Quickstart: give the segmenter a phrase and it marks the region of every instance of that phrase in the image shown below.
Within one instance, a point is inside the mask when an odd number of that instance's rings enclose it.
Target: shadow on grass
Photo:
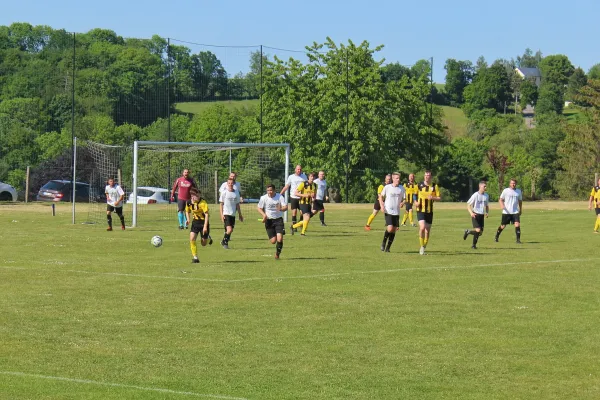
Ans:
[[[338,258],[330,257],[289,257],[286,259],[291,260],[335,260]]]

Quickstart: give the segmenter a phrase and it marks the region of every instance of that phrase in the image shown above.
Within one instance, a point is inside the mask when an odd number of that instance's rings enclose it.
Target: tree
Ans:
[[[536,108],[536,114],[544,114],[553,112],[561,115],[564,107],[564,88],[557,84],[543,82],[539,89],[539,93]]]
[[[573,101],[576,95],[578,94],[579,90],[587,84],[587,77],[585,73],[582,69],[578,67],[574,71],[570,77],[568,81],[568,87],[566,95],[566,99]]]
[[[540,61],[539,66],[542,76],[542,83],[551,83],[565,87],[568,83],[570,76],[574,73],[574,68],[566,55],[551,55],[545,57]]]
[[[396,62],[396,63],[387,64],[381,68],[381,75],[383,82],[398,81],[404,76],[411,77],[411,70],[407,67]]]
[[[494,63],[488,68],[481,68],[475,76],[472,83],[464,90],[464,110],[468,117],[474,110],[493,109],[499,111],[503,111],[511,99],[511,95],[510,80],[505,68],[499,63]]]
[[[527,79],[522,81],[520,88],[520,104],[523,109],[529,104],[535,106],[537,102],[538,96],[538,88],[534,83]]]
[[[600,63],[593,65],[588,72],[588,78],[591,79],[596,79],[596,80],[600,79]]]
[[[471,61],[458,61],[454,59],[448,59],[445,64],[445,68],[447,72],[446,77],[445,91],[450,101],[456,105],[462,104],[464,100],[463,97],[463,91],[471,81],[473,76],[473,69]]]
[[[524,68],[537,68],[540,63],[543,57],[541,51],[539,50],[534,54],[530,48],[527,48],[522,56],[517,56],[516,66]]]

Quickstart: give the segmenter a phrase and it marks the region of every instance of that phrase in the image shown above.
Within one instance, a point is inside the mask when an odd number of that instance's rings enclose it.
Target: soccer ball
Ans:
[[[156,247],[160,247],[161,246],[163,241],[161,237],[159,236],[153,236],[151,240],[151,244]]]

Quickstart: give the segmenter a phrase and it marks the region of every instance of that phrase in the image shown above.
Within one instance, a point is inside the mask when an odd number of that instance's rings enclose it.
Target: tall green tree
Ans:
[[[585,73],[582,68],[577,67],[574,71],[570,77],[568,81],[568,85],[567,92],[565,96],[566,99],[573,101],[581,88],[583,88],[587,83],[587,77]]]
[[[511,100],[511,90],[509,77],[505,68],[499,63],[495,63],[487,68],[481,68],[474,77],[472,83],[464,90],[464,97],[465,103],[463,107],[467,115],[471,114],[474,110],[494,109],[502,112]]]
[[[462,104],[464,101],[463,93],[468,84],[472,81],[474,71],[471,61],[458,61],[454,59],[448,59],[445,64],[446,76],[445,91],[451,103],[458,105]]]
[[[528,47],[521,56],[517,56],[516,62],[516,66],[524,68],[537,68],[543,58],[540,49],[535,53]]]

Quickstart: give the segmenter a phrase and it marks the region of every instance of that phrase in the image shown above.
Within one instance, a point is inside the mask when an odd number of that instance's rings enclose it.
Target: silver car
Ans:
[[[0,201],[9,201],[16,202],[17,200],[17,193],[16,191],[12,186],[2,182],[0,182]]]

